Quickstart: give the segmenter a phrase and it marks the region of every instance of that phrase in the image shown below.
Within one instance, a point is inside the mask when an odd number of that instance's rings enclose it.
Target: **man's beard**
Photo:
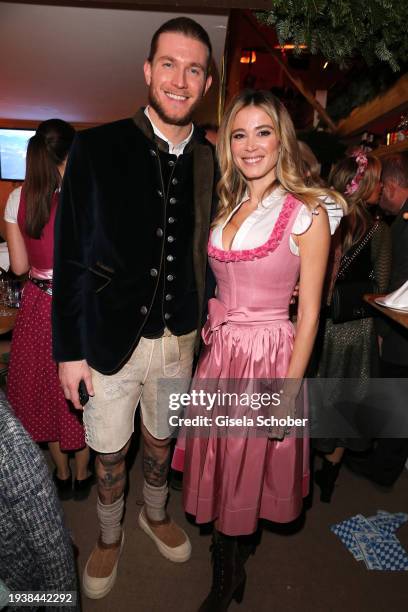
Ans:
[[[194,112],[199,105],[201,101],[202,96],[196,100],[196,101],[189,109],[187,114],[181,117],[175,118],[171,116],[166,113],[157,97],[155,95],[152,86],[149,89],[148,97],[149,105],[155,110],[157,114],[163,122],[170,125],[179,126],[186,126],[191,123]]]

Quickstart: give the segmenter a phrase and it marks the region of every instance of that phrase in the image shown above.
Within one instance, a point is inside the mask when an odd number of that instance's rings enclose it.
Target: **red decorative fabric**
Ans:
[[[212,246],[210,237],[208,248],[208,256],[217,260],[225,262],[248,261],[264,257],[275,250],[281,242],[284,233],[290,218],[295,207],[301,204],[293,195],[289,194],[286,198],[281,211],[270,236],[266,243],[256,248],[243,250],[225,250]]]

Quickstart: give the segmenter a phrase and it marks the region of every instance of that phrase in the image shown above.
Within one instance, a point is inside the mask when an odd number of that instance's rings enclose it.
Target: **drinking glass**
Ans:
[[[8,279],[0,277],[0,316],[9,316],[10,314],[9,310],[6,308],[8,299]]]
[[[7,305],[11,308],[18,308],[20,305],[22,290],[22,282],[19,280],[9,279],[7,289]]]

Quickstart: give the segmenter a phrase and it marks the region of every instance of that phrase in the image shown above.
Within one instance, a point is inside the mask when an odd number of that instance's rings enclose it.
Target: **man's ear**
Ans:
[[[150,86],[151,82],[151,65],[150,61],[146,60],[144,63],[144,68],[143,66],[144,71],[144,75],[145,79],[147,85]]]
[[[395,195],[397,184],[396,182],[392,180],[388,180],[387,183],[387,188],[390,198],[393,198]]]
[[[208,75],[206,81],[204,90],[203,95],[204,96],[206,94],[210,87],[212,83],[212,76],[210,75]]]

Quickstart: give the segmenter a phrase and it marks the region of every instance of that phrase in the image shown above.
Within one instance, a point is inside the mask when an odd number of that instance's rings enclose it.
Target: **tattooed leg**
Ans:
[[[101,533],[100,537],[102,542],[106,545],[119,545],[122,535],[121,521],[123,517],[124,505],[124,491],[126,480],[126,472],[125,457],[130,444],[130,439],[125,447],[116,453],[104,454],[98,454],[96,460],[96,471],[98,479],[98,491],[97,512]]]
[[[143,425],[142,430],[144,444],[143,449],[143,471],[145,480],[152,486],[161,487],[166,484],[170,465],[170,439],[160,440],[153,437]]]
[[[153,521],[162,521],[166,519],[166,513],[165,509],[168,493],[167,480],[170,462],[170,439],[162,440],[155,439],[143,425],[142,429],[144,442],[143,453],[143,461],[144,481],[143,494],[145,506],[145,511],[149,519]]]
[[[127,444],[119,451],[115,453],[105,454],[98,454],[96,460],[96,471],[98,479],[98,497],[102,504],[107,505],[112,504],[120,498],[123,494],[126,482],[126,472],[125,457],[130,445],[130,439]]]

